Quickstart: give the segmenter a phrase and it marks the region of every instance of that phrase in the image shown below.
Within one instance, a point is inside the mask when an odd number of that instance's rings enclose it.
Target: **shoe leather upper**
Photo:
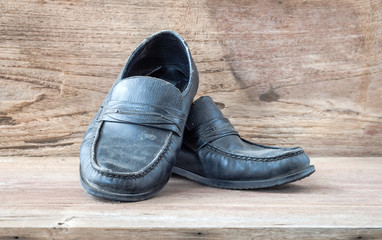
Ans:
[[[264,146],[242,139],[234,128],[214,103],[212,99],[206,96],[198,99],[192,104],[188,118],[182,147],[177,159],[176,166],[205,177],[226,180],[256,180],[267,179],[290,173],[309,167],[309,159],[300,147],[290,148],[281,148]]]
[[[80,167],[81,177],[98,188],[108,189],[113,191],[136,194],[148,192],[163,187],[169,177],[183,138],[183,133],[190,106],[198,88],[198,74],[188,48],[183,39],[176,33],[169,31],[164,31],[156,34],[143,41],[133,53],[86,131],[81,148],[80,158],[81,162]]]
[[[142,170],[150,164],[163,150],[166,146],[166,142],[175,134],[181,138],[186,118],[186,114],[181,111],[183,101],[180,91],[170,83],[149,77],[132,77],[124,79],[114,86],[110,99],[105,105],[96,121],[103,121],[97,143],[95,155],[98,166],[118,172],[129,173],[133,173]]]

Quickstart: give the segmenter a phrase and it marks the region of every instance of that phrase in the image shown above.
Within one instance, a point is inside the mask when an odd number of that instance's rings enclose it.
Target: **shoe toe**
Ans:
[[[309,168],[310,164],[310,160],[307,154],[300,148],[295,148],[290,157],[287,157],[284,159],[285,163],[285,171],[290,172],[296,172]]]

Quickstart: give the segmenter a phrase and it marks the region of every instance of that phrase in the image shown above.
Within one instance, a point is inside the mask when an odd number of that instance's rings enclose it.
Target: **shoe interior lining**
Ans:
[[[181,40],[170,34],[162,34],[161,36],[155,37],[145,44],[140,52],[135,53],[135,59],[131,59],[132,67],[124,74],[123,78],[134,76],[148,76],[162,79],[172,84],[182,92],[184,91],[187,86],[189,79],[189,70],[190,68],[186,50]]]

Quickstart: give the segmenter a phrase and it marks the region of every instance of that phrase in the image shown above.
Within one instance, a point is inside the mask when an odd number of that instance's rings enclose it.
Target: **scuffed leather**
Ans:
[[[242,139],[229,122],[218,108],[210,97],[206,96],[198,99],[192,104],[186,126],[182,147],[177,159],[176,167],[183,169],[204,177],[212,179],[245,181],[250,180],[262,180],[284,175],[304,169],[310,166],[310,161],[308,157],[301,148],[297,147],[293,148],[283,148],[264,146]],[[208,136],[198,133],[198,129],[207,123],[209,131]],[[203,143],[198,145],[199,141]]]
[[[169,178],[182,142],[183,133],[190,106],[198,88],[198,73],[188,47],[184,41],[177,33],[170,31],[162,31],[144,40],[131,55],[124,68],[114,84],[87,130],[85,134],[80,153],[80,176],[98,189],[125,194],[143,194],[156,191],[164,186]]]

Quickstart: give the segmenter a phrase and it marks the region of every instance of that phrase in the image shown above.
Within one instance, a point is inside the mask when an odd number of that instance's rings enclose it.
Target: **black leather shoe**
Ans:
[[[308,157],[301,148],[281,148],[264,146],[242,139],[234,128],[214,103],[210,97],[201,97],[192,104],[186,126],[184,138],[181,150],[178,156],[173,172],[177,174],[209,186],[221,188],[238,189],[253,189],[270,187],[287,183],[294,181],[299,180],[312,174],[315,170],[314,166],[310,166],[310,161]]]
[[[168,181],[178,152],[181,146],[184,128],[190,106],[198,88],[198,73],[185,41],[176,33],[171,31],[162,31],[144,40],[132,54],[87,130],[81,147],[80,158],[80,175],[82,185],[86,192],[95,196],[118,201],[138,201],[150,198],[162,189]]]

